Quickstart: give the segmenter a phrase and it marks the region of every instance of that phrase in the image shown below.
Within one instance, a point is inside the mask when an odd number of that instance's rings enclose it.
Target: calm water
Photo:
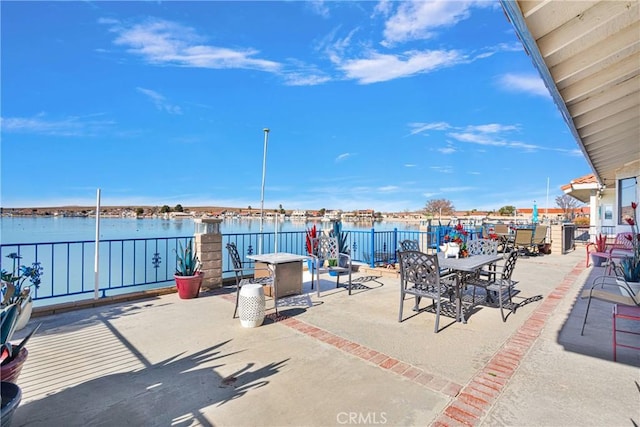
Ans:
[[[95,218],[71,217],[0,217],[0,240],[1,244],[95,240]],[[100,240],[118,239],[187,236],[194,233],[194,221],[190,219],[171,220],[157,218],[141,219],[117,218],[102,218],[100,222]],[[260,225],[259,220],[234,220],[228,219],[222,221],[221,228],[222,234],[233,233],[256,233],[260,231]],[[384,221],[375,223],[373,227],[378,231],[392,230],[396,228],[400,230],[418,230],[419,223],[390,222]],[[279,221],[278,231],[302,231],[314,224],[314,222],[303,222]],[[361,223],[343,223],[343,230],[371,230],[371,226]],[[275,232],[275,221],[265,219],[263,228],[264,232]],[[325,223],[315,222],[319,228],[324,228]]]

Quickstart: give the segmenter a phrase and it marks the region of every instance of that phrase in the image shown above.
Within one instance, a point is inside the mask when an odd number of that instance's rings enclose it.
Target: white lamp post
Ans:
[[[259,254],[262,254],[263,244],[263,234],[264,208],[264,190],[265,186],[266,166],[266,161],[268,140],[269,128],[264,128],[264,140],[263,163],[262,177],[261,194],[260,222],[260,237],[258,251]]]

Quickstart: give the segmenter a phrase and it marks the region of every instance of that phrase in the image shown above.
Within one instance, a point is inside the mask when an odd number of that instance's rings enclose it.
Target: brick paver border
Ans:
[[[555,288],[533,312],[520,328],[511,336],[503,346],[471,380],[444,410],[435,422],[433,426],[476,426],[495,402],[540,334],[546,323],[561,301],[566,295],[585,268],[583,262],[579,262],[564,278],[560,284]]]
[[[552,291],[498,351],[471,380],[467,385],[463,386],[380,352],[344,338],[295,318],[282,315],[268,314],[267,318],[334,347],[342,351],[427,388],[444,394],[453,398],[432,425],[442,427],[465,426],[476,426],[496,401],[541,332],[547,321],[586,267],[580,261],[564,278],[560,284]],[[235,303],[235,293],[227,293],[219,295],[230,303]]]
[[[288,327],[317,340],[334,347],[350,355],[361,359],[384,370],[403,377],[408,380],[432,390],[454,397],[460,392],[462,386],[443,377],[428,372],[423,369],[396,359],[388,355],[339,336],[295,318],[280,314],[276,317],[274,313],[266,316],[270,320]],[[223,299],[235,304],[235,293],[220,294]]]

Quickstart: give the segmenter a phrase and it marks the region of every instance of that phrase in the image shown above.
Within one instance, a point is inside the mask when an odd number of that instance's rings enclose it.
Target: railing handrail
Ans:
[[[100,292],[103,297],[109,292],[121,292],[132,287],[151,287],[170,286],[175,268],[175,249],[179,241],[193,239],[194,235],[179,236],[141,237],[100,240]],[[7,243],[0,244],[0,265],[8,265],[1,260],[9,253],[16,252],[23,256],[21,264],[29,265],[33,262],[42,262],[44,269],[41,286],[33,295],[35,300],[57,299],[94,292],[93,281],[94,250],[89,250],[96,240]],[[354,261],[363,262],[371,266],[396,262],[396,255],[400,241],[407,239],[419,240],[426,250],[438,250],[443,237],[451,228],[446,226],[432,226],[430,231],[406,230],[347,230],[347,245]],[[236,244],[243,259],[253,262],[245,258],[255,250],[259,237],[264,240],[264,253],[274,249],[275,231],[259,233],[222,233],[222,269],[223,279],[234,274],[225,247],[231,240]],[[278,251],[306,255],[306,230],[278,232]]]

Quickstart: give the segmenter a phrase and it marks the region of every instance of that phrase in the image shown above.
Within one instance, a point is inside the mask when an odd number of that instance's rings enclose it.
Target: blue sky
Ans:
[[[373,209],[384,212],[421,209],[429,199],[447,198],[460,210],[492,210],[507,205],[530,208],[535,200],[544,207],[549,179],[549,203],[552,208],[562,185],[591,171],[498,2],[332,2],[310,1],[267,2],[1,2],[1,207],[94,205],[96,188],[101,188],[103,205],[259,206],[265,126],[269,131],[264,208],[307,209]]]

